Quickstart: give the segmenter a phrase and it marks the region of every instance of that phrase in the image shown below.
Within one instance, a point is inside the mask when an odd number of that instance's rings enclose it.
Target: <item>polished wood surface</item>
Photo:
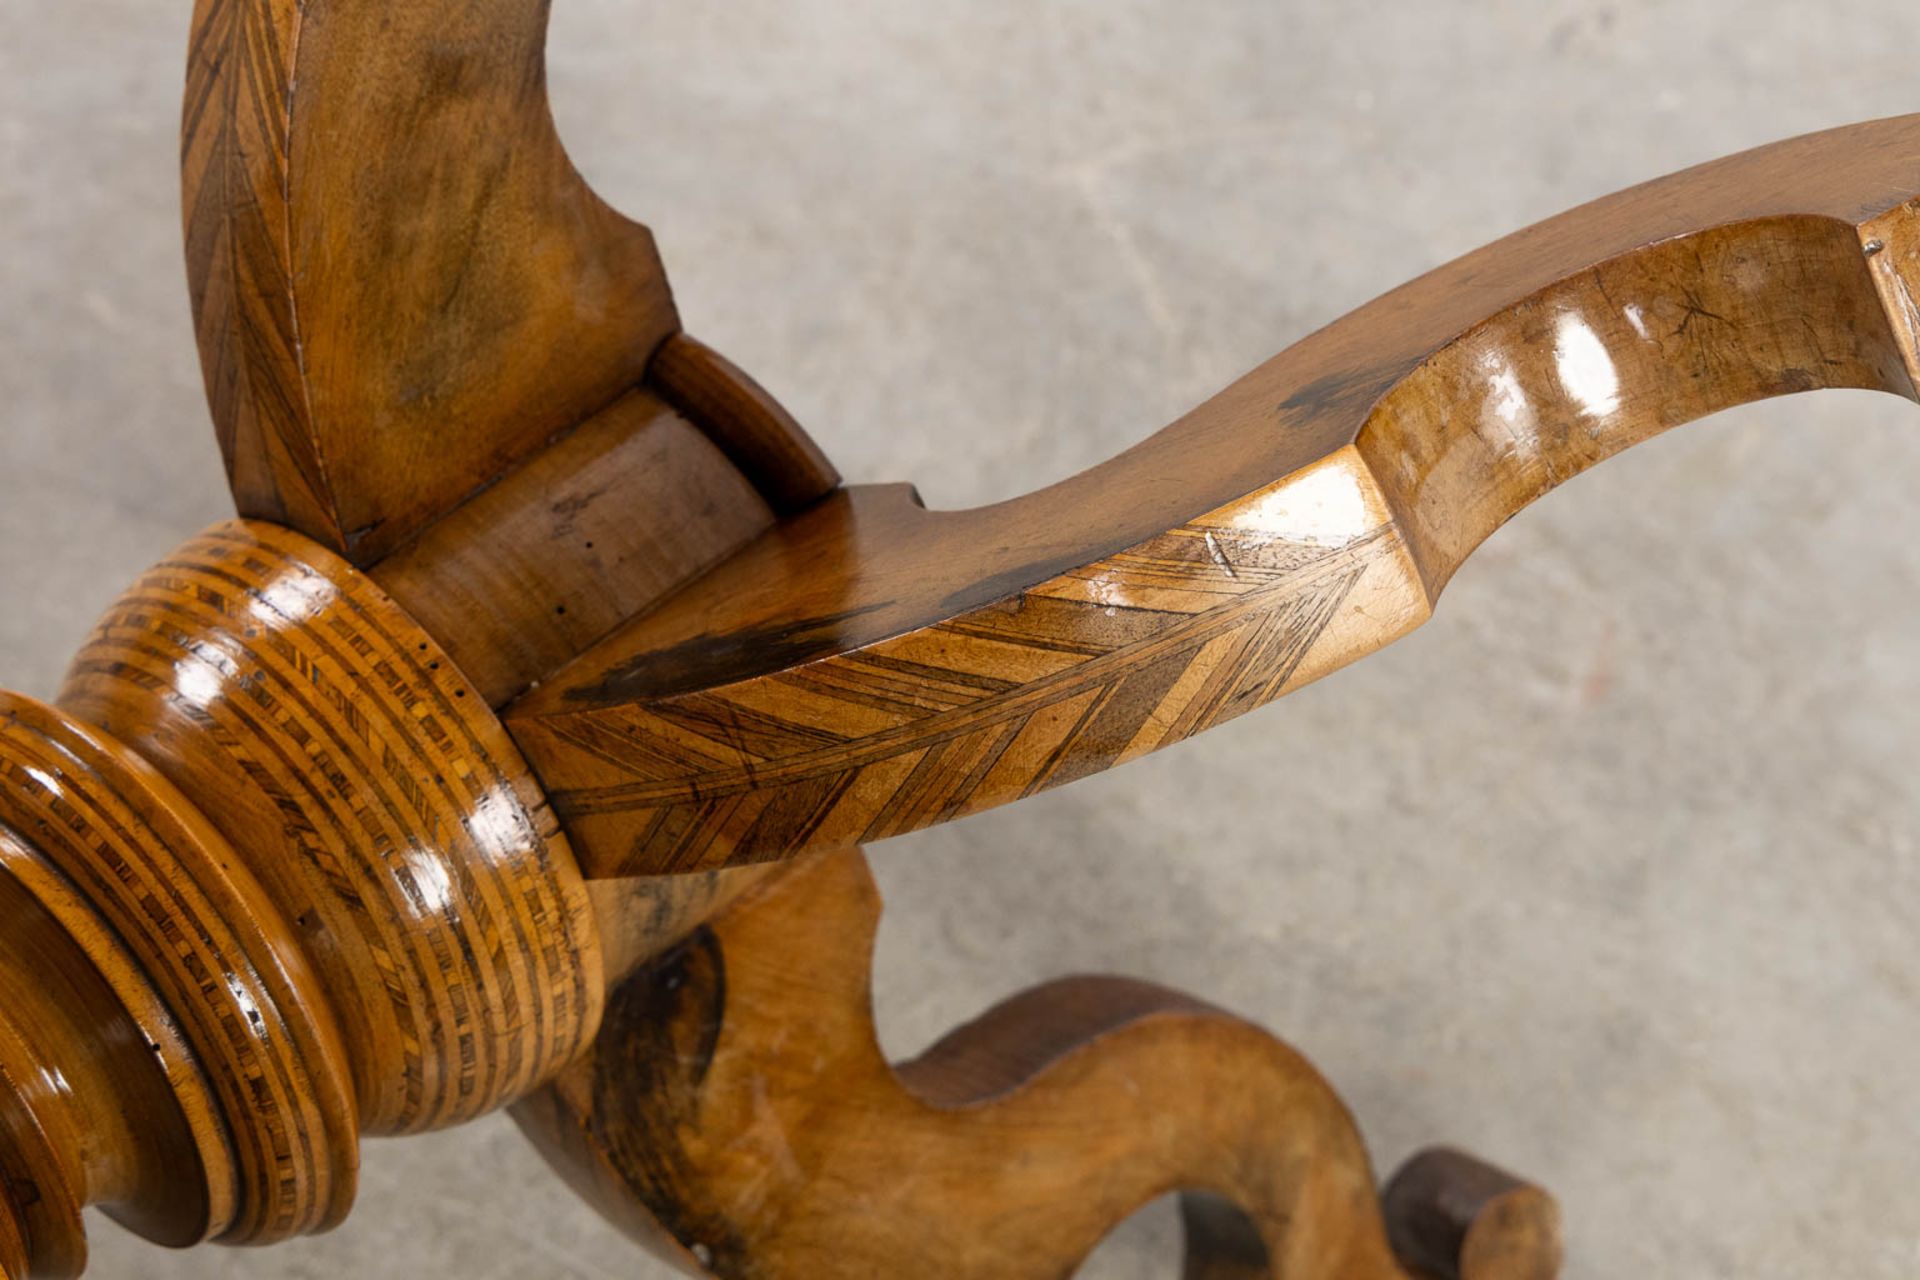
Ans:
[[[209,398],[241,514],[290,525],[362,565],[378,558],[638,383],[652,349],[679,326],[651,234],[599,202],[571,166],[553,128],[544,87],[547,4],[420,0],[397,6],[284,0],[196,0],[183,133],[184,212],[189,273]]]
[[[682,332],[669,338],[657,351],[648,368],[648,385],[703,426],[708,434],[781,515],[795,514],[840,486],[840,475],[800,424],[767,391],[725,357]]]
[[[1024,498],[966,512],[924,512],[908,489],[850,490],[774,527],[726,564],[618,631],[510,709],[509,720],[595,875],[695,870],[874,840],[980,810],[1123,763],[1249,710],[1386,644],[1423,621],[1461,560],[1502,522],[1553,486],[1665,428],[1749,400],[1824,387],[1864,387],[1912,397],[1920,331],[1920,246],[1915,237],[1920,118],[1908,117],[1782,143],[1609,197],[1494,244],[1395,291],[1306,339],[1163,432],[1103,466]]]
[[[138,751],[202,806],[272,897],[339,1004],[364,1129],[411,1132],[466,1121],[510,1101],[574,1055],[594,1033],[601,995],[597,940],[579,870],[543,796],[479,693],[429,637],[366,577],[310,540],[273,526],[241,521],[207,530],[141,579],[105,617],[76,659],[59,705]]]
[[[431,526],[406,547],[370,568],[370,575],[436,637],[490,705],[502,705],[772,526],[774,517],[764,498],[701,430],[647,389],[622,397],[509,477]]]
[[[189,1239],[215,1233],[255,1243],[283,1239],[340,1222],[352,1201],[359,1125],[345,1049],[328,987],[294,942],[285,918],[234,848],[180,792],[128,748],[60,711],[11,694],[0,694],[0,831],[11,833],[6,868],[24,888],[64,881],[67,891],[39,905],[59,915],[69,899],[88,904],[83,940],[94,954],[124,953],[142,994],[124,1006],[148,1038],[162,1043],[177,1035],[199,1073],[178,1077],[183,1116],[218,1118],[226,1137],[198,1134],[209,1185]],[[178,1189],[192,1182],[176,1167],[158,1171]]]
[[[79,1276],[90,1205],[161,1244],[270,1243],[339,1224],[353,1201],[361,1134],[416,1134],[510,1107],[562,1174],[614,1221],[685,1269],[725,1277],[1062,1276],[1140,1203],[1180,1192],[1190,1278],[1548,1280],[1560,1267],[1559,1211],[1544,1191],[1453,1150],[1422,1154],[1379,1191],[1351,1116],[1305,1059],[1260,1029],[1191,998],[1131,979],[1071,977],[1016,996],[905,1065],[884,1060],[867,998],[877,899],[858,845],[1067,783],[1188,737],[1322,676],[1419,625],[1464,557],[1525,503],[1634,442],[1724,406],[1827,386],[1914,393],[1920,362],[1920,116],[1789,141],[1612,196],[1469,255],[1315,333],[1138,448],[1036,495],[970,512],[927,512],[908,485],[849,488],[767,388],[680,330],[650,235],[598,202],[564,158],[544,101],[544,0],[365,6],[334,0],[197,0],[183,139],[187,252],[208,396],[240,514],[166,553],[106,612],[52,705],[0,693],[0,1274]]]
[[[1158,1194],[1191,1191],[1189,1275],[1223,1275],[1251,1253],[1255,1275],[1310,1280],[1400,1277],[1359,1135],[1334,1092],[1299,1055],[1250,1024],[1152,984],[1110,977],[1065,978],[1008,1000],[897,1069],[884,1062],[873,1027],[867,980],[879,903],[862,856],[852,851],[810,861],[762,886],[614,994],[596,1049],[514,1113],[559,1170],[638,1239],[693,1270],[763,1280],[907,1274],[907,1259],[936,1260],[941,1277],[1015,1280],[1068,1275],[1117,1221]],[[1558,1266],[1557,1234],[1510,1214],[1472,1224],[1488,1242],[1439,1262],[1439,1273],[1480,1280],[1550,1277]],[[1413,1221],[1447,1212],[1454,1191],[1493,1174],[1475,1163],[1403,1189],[1399,1208]]]

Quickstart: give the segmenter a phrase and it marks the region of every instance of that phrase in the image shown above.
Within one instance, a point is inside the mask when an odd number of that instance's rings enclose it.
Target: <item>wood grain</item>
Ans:
[[[772,524],[774,515],[750,482],[696,426],[649,391],[629,394],[367,571],[446,651],[491,705],[500,706],[556,671],[620,625],[728,556]]]
[[[163,1091],[152,1088],[151,1065],[118,1052],[139,1029],[123,1006],[100,998],[97,970],[83,955],[76,966],[71,943],[12,870],[36,856],[14,832],[0,831],[0,943],[6,948],[5,1005],[0,1005],[0,1219],[5,1219],[8,1280],[30,1276],[69,1280],[83,1273],[89,1252],[81,1213],[87,1202],[89,1171],[77,1137],[85,1101],[98,1102],[99,1058],[131,1068],[125,1089],[114,1088],[115,1098],[163,1103],[142,1113],[140,1141],[161,1148],[174,1163],[172,1177],[190,1189],[184,1224],[170,1220],[181,1216],[181,1196],[171,1196],[154,1220],[184,1238],[209,1226],[216,1215],[208,1193],[219,1179],[206,1180],[190,1127]],[[53,1055],[79,1045],[85,1058],[64,1092],[47,1087]],[[89,1017],[85,1038],[61,1034],[76,1009]],[[29,984],[24,977],[44,968],[48,980]],[[51,996],[52,1008],[35,1008]]]
[[[398,7],[329,0],[196,0],[183,127],[184,214],[190,283],[209,398],[240,513],[292,526],[361,565],[371,562],[640,381],[652,349],[678,325],[651,235],[598,201],[570,164],[552,126],[545,89],[546,4],[419,0]]]
[[[724,356],[681,332],[662,343],[648,369],[648,384],[702,427],[747,478],[751,480],[778,514],[787,515],[803,509],[840,486],[840,475],[798,421],[771,394]]]
[[[212,819],[287,919],[337,1004],[351,1062],[362,1127],[375,1133],[410,1132],[472,1120],[531,1088],[586,1044],[598,1022],[602,987],[594,921],[568,845],[518,754],[480,695],[426,634],[365,576],[306,538],[263,524],[236,521],[206,531],[141,578],[107,615],[77,657],[59,705],[143,755]]]
[[[1047,582],[1011,601],[974,608],[943,623],[827,658],[798,662],[777,676],[685,692],[663,692],[681,671],[723,661],[720,645],[740,664],[809,645],[814,635],[753,633],[654,653],[604,677],[592,709],[577,710],[572,672],[516,708],[508,722],[547,780],[590,875],[697,870],[896,835],[1086,776],[1207,728],[1326,672],[1339,656],[1383,632],[1410,627],[1426,615],[1385,509],[1350,450],[1265,496],[1252,509],[1194,523]],[[856,557],[924,516],[902,490],[852,491],[787,525],[714,575],[788,582],[842,555]]]
[[[129,945],[50,860],[11,827],[0,826],[0,1127],[0,1166],[31,1257],[29,1275],[78,1275],[87,1255],[79,1210],[96,1204],[133,1230],[162,1244],[192,1245],[223,1229],[236,1211],[236,1170],[222,1131],[217,1102],[195,1062],[193,1049]]]
[[[1180,1192],[1190,1280],[1549,1280],[1560,1268],[1559,1212],[1546,1193],[1455,1151],[1421,1154],[1379,1195],[1352,1117],[1302,1057],[1251,1023],[1129,978],[1069,977],[1020,994],[898,1067],[879,1051],[868,988],[878,900],[858,846],[1119,766],[1293,690],[1419,625],[1467,554],[1525,504],[1627,446],[1720,408],[1817,387],[1866,387],[1914,397],[1920,344],[1920,116],[1796,139],[1618,194],[1470,254],[1310,336],[1136,449],[1045,491],[974,512],[927,512],[908,486],[850,489],[767,390],[679,328],[651,235],[597,200],[565,158],[545,101],[545,0],[196,0],[182,142],[188,270],[209,401],[241,514],[165,557],[108,610],[53,706],[0,693],[0,1274],[77,1277],[89,1205],[163,1244],[272,1242],[337,1224],[353,1197],[359,1133],[418,1133],[510,1105],[556,1167],[611,1217],[684,1268],[744,1280],[834,1275],[1063,1276],[1139,1204]]]
[[[1463,557],[1529,501],[1616,452],[1676,424],[1749,400],[1824,387],[1865,387],[1913,397],[1920,327],[1915,219],[1920,116],[1778,143],[1610,197],[1503,240],[1389,294],[1297,344],[1173,426],[1115,460],[1026,498],[966,512],[922,512],[904,490],[847,493],[783,522],[659,608],[636,618],[511,708],[508,719],[595,875],[685,871],[784,857],[901,832],[1031,794],[1182,739],[1376,649],[1421,622]]]
[[[188,1045],[199,1074],[205,1076],[236,1168],[231,1211],[216,1213],[209,1229],[234,1243],[270,1243],[338,1224],[352,1203],[356,1180],[358,1123],[344,1051],[330,997],[288,932],[288,926],[234,850],[193,806],[142,759],[51,708],[13,694],[0,694],[0,821],[24,838],[87,904],[111,938],[131,955]]]
[[[1248,1242],[1232,1229],[1197,1232],[1189,1275],[1257,1275],[1299,1280],[1404,1276],[1389,1248],[1367,1158],[1344,1107],[1304,1059],[1257,1028],[1176,993],[1122,978],[1068,978],[1013,998],[896,1071],[880,1056],[867,983],[879,900],[858,852],[802,862],[775,874],[670,957],[630,978],[613,997],[595,1050],[514,1113],[555,1166],[617,1223],[689,1270],[736,1280],[905,1275],[934,1264],[942,1277],[996,1280],[1066,1276],[1115,1223],[1149,1199],[1179,1189],[1230,1202],[1250,1227],[1259,1269],[1235,1273]],[[1468,1280],[1507,1280],[1508,1272],[1467,1270]]]
[[[0,1275],[10,1280],[16,1277],[24,1277],[32,1260],[30,1241],[24,1223],[24,1212],[14,1202],[10,1193],[0,1191]],[[0,1177],[6,1177],[6,1171],[0,1167]]]

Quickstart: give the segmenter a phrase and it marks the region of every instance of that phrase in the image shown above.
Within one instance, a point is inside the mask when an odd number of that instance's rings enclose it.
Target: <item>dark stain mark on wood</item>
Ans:
[[[746,1243],[730,1220],[692,1192],[702,1185],[700,1162],[682,1146],[682,1135],[699,1131],[702,1106],[701,1091],[714,1062],[727,1012],[727,968],[723,945],[711,929],[703,927],[651,966],[635,973],[610,996],[597,1049],[604,1065],[596,1074],[590,1123],[594,1143],[606,1152],[612,1167],[619,1170],[629,1190],[675,1239],[691,1247],[701,1245],[723,1275],[746,1261]]]
[[[1276,408],[1289,421],[1310,420],[1326,417],[1348,418],[1359,422],[1383,395],[1420,364],[1424,356],[1415,356],[1363,368],[1339,371],[1316,378],[1287,396]]]
[[[890,602],[793,622],[767,624],[724,635],[701,635],[660,650],[640,655],[608,671],[599,681],[566,690],[565,698],[571,703],[593,705],[662,698],[701,688],[718,686],[766,671],[796,666],[837,651],[845,644],[842,630],[849,621],[890,608]]]

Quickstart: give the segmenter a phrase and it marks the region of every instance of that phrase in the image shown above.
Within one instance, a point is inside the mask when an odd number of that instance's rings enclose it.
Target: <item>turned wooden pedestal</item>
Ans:
[[[165,550],[99,622],[52,704],[0,694],[0,1271],[12,1280],[81,1274],[89,1204],[162,1245],[267,1244],[338,1225],[353,1206],[360,1135],[422,1133],[508,1108],[560,1174],[633,1237],[693,1272],[741,1279],[1066,1276],[1117,1221],[1158,1195],[1181,1194],[1190,1278],[1550,1280],[1559,1267],[1558,1211],[1546,1193],[1450,1149],[1417,1156],[1382,1192],[1348,1111],[1308,1062],[1261,1029],[1187,996],[1118,977],[1070,977],[1014,997],[903,1065],[882,1057],[867,992],[878,899],[858,846],[1021,798],[1168,746],[1329,673],[1422,623],[1462,559],[1526,502],[1636,441],[1731,404],[1830,386],[1913,394],[1920,344],[1920,116],[1793,140],[1636,188],[1541,224],[1421,278],[1304,340],[1132,451],[1047,490],[978,511],[927,512],[908,486],[849,488],[771,395],[681,330],[650,234],[600,203],[566,161],[543,99],[543,0],[200,0],[195,10],[184,121],[185,235],[199,350],[239,516]]]

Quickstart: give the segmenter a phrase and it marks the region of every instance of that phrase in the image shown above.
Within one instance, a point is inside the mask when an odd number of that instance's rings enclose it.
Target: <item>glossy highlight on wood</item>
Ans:
[[[803,651],[840,619],[654,651],[587,686],[570,684],[575,668],[513,710],[509,723],[542,772],[592,874],[684,872],[886,838],[1085,777],[1206,729],[1323,674],[1357,646],[1396,636],[1426,616],[1383,502],[1350,451],[1256,497],[1247,510],[1217,513],[1006,599],[835,657],[800,662],[775,677],[682,692],[655,692],[730,651],[749,661],[785,647]],[[926,517],[903,491],[855,490],[831,500],[709,577],[752,573],[777,582],[795,581]]]
[[[501,724],[441,649],[367,577],[310,539],[275,526],[235,521],[200,534],[142,577],[104,619],[77,659],[56,707],[0,693],[0,1217],[0,1265],[17,1275],[78,1276],[86,1258],[79,1209],[94,1204],[160,1244],[270,1243],[338,1225],[352,1204],[361,1131],[406,1132],[473,1119],[535,1088],[585,1047],[597,1029],[604,986],[594,909],[563,837]]]
[[[354,1193],[358,1121],[335,1014],[326,989],[288,933],[286,923],[233,848],[179,792],[134,753],[54,709],[11,694],[0,694],[0,821],[19,847],[11,868],[37,863],[89,903],[102,943],[124,951],[186,1040],[210,1098],[199,1100],[200,1081],[187,1084],[193,1110],[217,1115],[234,1161],[210,1189],[204,1231],[238,1242],[265,1243],[321,1229],[344,1219]],[[208,1137],[209,1164],[225,1164],[221,1143]]]
[[[187,793],[221,797],[208,811],[299,931],[302,944],[335,992],[351,1043],[372,1050],[353,1063],[362,1124],[374,1132],[411,1132],[475,1119],[530,1088],[590,1039],[600,1014],[597,948],[582,884],[565,839],[514,749],[475,690],[420,629],[365,577],[315,544],[271,526],[235,522],[209,530],[144,576],[102,622],[76,659],[60,703],[145,755]]]
[[[1742,402],[1824,387],[1871,388],[1913,398],[1920,310],[1914,303],[1918,122],[1909,117],[1778,144],[1608,197],[1444,266],[1307,338],[1165,431],[1101,467],[1024,498],[965,512],[924,512],[905,490],[851,490],[780,524],[659,608],[637,617],[510,709],[509,720],[596,875],[674,872],[784,857],[899,833],[993,806],[1126,761],[1259,705],[1388,643],[1424,620],[1462,558],[1527,503],[1599,461],[1666,428]]]
[[[612,1220],[685,1270],[737,1280],[850,1276],[1060,1277],[1139,1204],[1179,1193],[1190,1280],[1550,1280],[1561,1267],[1560,1210],[1543,1190],[1450,1148],[1421,1153],[1379,1190],[1351,1115],[1303,1057],[1249,1022],[1142,980],[1073,976],[1020,993],[904,1065],[880,1054],[867,990],[878,898],[858,847],[1130,762],[1292,691],[1420,625],[1462,560],[1515,511],[1590,466],[1673,425],[1762,397],[1837,386],[1914,395],[1920,352],[1920,116],[1781,142],[1608,197],[1443,266],[1301,341],[1158,435],[1098,468],[1023,498],[970,512],[928,512],[909,485],[850,487],[769,391],[681,329],[650,233],[599,202],[567,161],[545,104],[545,0],[358,6],[338,0],[196,0],[182,143],[187,262],[210,407],[241,517],[195,535],[140,577],[87,638],[54,705],[0,693],[0,1275],[73,1278],[85,1268],[88,1205],[162,1244],[270,1243],[337,1225],[352,1205],[361,1133],[412,1134],[510,1107],[556,1168]]]
[[[4,1208],[14,1217],[31,1276],[79,1275],[87,1255],[80,1209],[96,1203],[131,1228],[158,1242],[182,1246],[202,1240],[233,1213],[235,1190],[231,1157],[221,1141],[214,1099],[193,1065],[192,1051],[134,957],[52,864],[10,829],[0,829],[0,933],[6,952],[5,1006],[0,1011],[0,1170],[5,1172]]]

